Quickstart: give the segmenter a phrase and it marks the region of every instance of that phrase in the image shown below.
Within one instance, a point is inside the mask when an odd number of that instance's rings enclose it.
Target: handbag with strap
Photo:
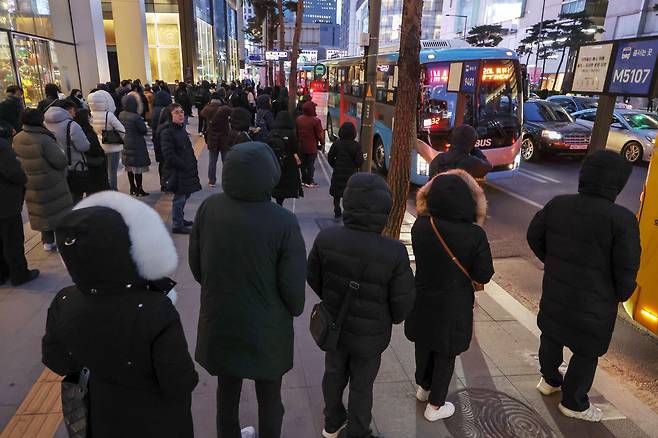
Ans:
[[[67,156],[69,168],[67,174],[67,180],[71,193],[85,193],[89,191],[90,181],[89,170],[84,153],[80,153],[81,161],[77,161],[71,169],[72,162],[71,149],[76,147],[72,145],[70,131],[73,121],[69,121],[67,126],[66,137]]]
[[[435,234],[439,240],[444,249],[451,259],[455,264],[465,275],[470,281],[475,292],[484,291],[484,285],[473,280],[469,273],[461,263],[454,253],[450,249],[436,226],[435,222],[433,217],[430,217],[431,225]]]
[[[333,319],[324,302],[317,303],[313,308],[310,318],[310,332],[316,343],[322,351],[335,351],[338,347],[338,343],[342,326],[345,319],[354,294],[358,292],[360,288],[360,281],[368,262],[362,261],[357,271],[357,277],[353,280],[349,281],[347,290],[344,297],[337,317]]]
[[[66,376],[61,383],[61,396],[62,410],[64,422],[70,438],[87,438],[88,431],[89,398],[88,393],[89,369],[83,368],[80,372],[74,373]]]
[[[108,114],[106,111],[105,120],[105,126],[102,132],[102,144],[125,144],[119,132],[114,129],[107,130]]]

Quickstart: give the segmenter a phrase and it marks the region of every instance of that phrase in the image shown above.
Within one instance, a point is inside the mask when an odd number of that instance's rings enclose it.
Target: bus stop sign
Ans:
[[[631,95],[645,95],[649,94],[651,90],[652,80],[658,56],[658,39],[645,40],[622,42],[618,46],[610,84],[608,92],[612,94]]]

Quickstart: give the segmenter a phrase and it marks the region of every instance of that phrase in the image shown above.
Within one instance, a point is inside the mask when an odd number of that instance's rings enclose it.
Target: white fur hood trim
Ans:
[[[129,230],[129,236],[131,243],[131,255],[140,276],[146,280],[157,280],[169,275],[177,268],[178,262],[176,249],[172,239],[158,213],[148,205],[125,194],[113,191],[104,191],[85,198],[74,207],[75,210],[95,206],[106,207],[116,211],[121,215]]]
[[[418,191],[416,195],[416,207],[418,215],[423,216],[429,215],[427,204],[427,198],[431,186],[435,178],[439,176],[449,174],[456,175],[463,179],[468,186],[475,202],[476,206],[476,223],[481,226],[483,226],[486,218],[487,210],[487,201],[483,190],[475,179],[466,171],[459,169],[453,169],[437,175],[422,187]]]

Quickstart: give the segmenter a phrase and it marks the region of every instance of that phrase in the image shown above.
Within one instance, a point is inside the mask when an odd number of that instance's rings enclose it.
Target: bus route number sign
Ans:
[[[651,92],[658,53],[658,39],[652,40],[643,40],[622,42],[618,46],[608,92],[612,94],[631,95],[647,95]]]

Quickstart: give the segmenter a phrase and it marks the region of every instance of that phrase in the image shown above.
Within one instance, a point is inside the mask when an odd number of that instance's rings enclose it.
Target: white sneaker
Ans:
[[[44,243],[43,246],[44,250],[49,252],[53,252],[57,250],[57,247],[55,243]]]
[[[601,409],[592,404],[591,403],[587,410],[583,411],[575,411],[567,408],[562,405],[562,403],[558,403],[558,410],[564,415],[571,418],[587,421],[593,422],[597,422],[601,421],[603,414]]]
[[[556,387],[551,385],[547,383],[543,377],[542,377],[537,385],[537,390],[538,388],[539,392],[545,396],[550,396],[550,395],[561,391],[561,387]]]
[[[454,405],[450,402],[446,401],[438,410],[432,405],[428,403],[426,408],[424,414],[425,419],[431,422],[451,417],[454,413],[455,409]]]
[[[322,436],[325,438],[338,438],[339,435],[342,430],[346,427],[347,423],[344,423],[338,430],[333,433],[330,433],[325,430],[327,429],[323,429],[322,432]]]
[[[241,430],[241,438],[256,438],[256,431],[254,427],[250,426],[246,427]]]
[[[430,391],[424,389],[420,386],[418,386],[416,394],[416,399],[421,402],[427,402],[429,398]]]

